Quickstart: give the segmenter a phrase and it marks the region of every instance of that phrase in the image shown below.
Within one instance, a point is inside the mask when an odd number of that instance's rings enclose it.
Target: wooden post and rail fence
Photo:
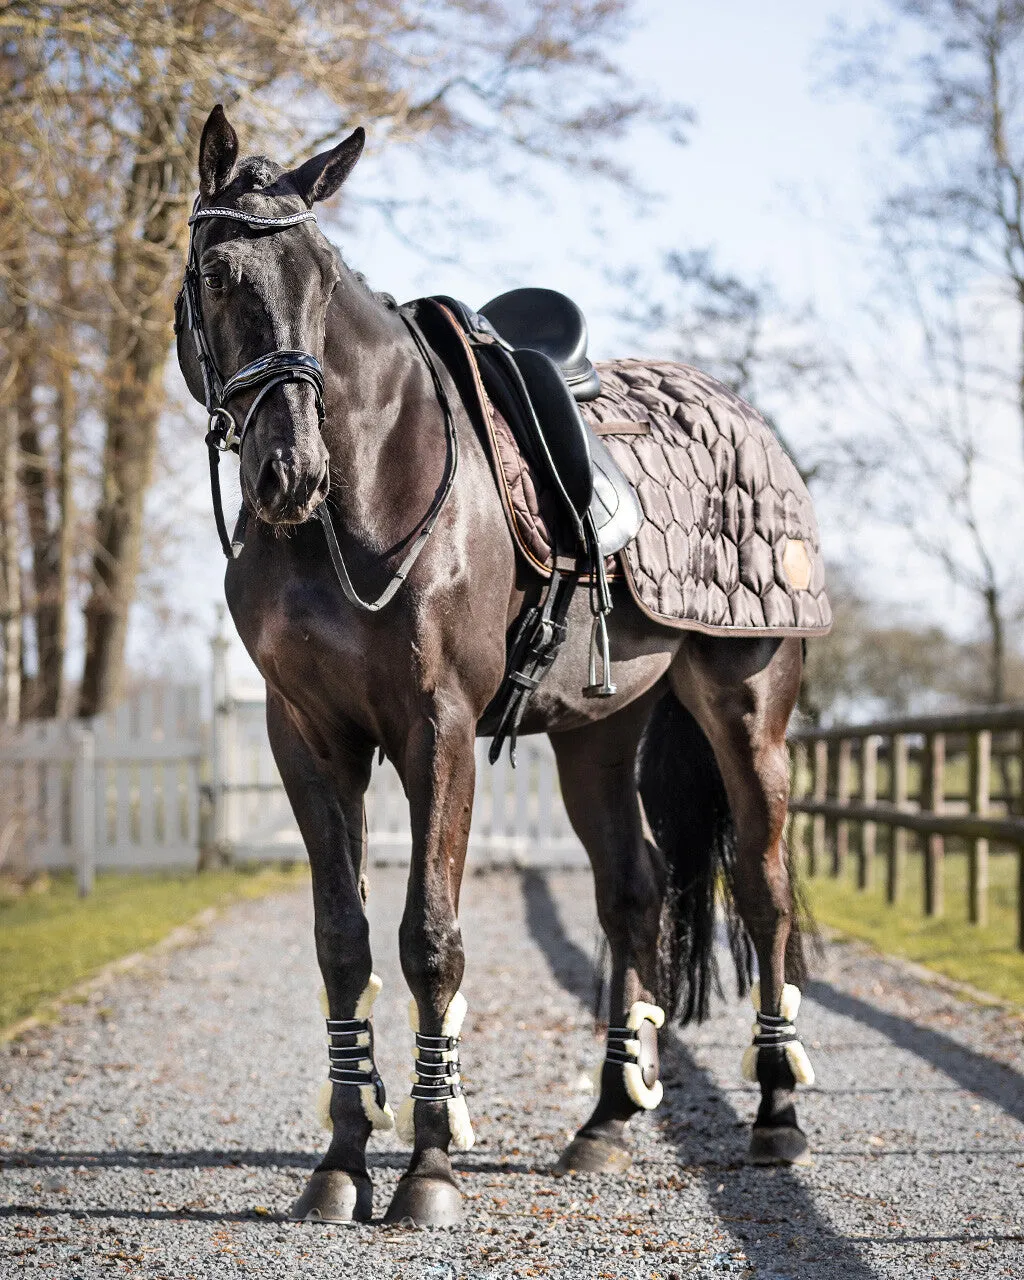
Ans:
[[[795,857],[811,877],[826,872],[837,878],[846,877],[851,858],[856,858],[856,885],[861,891],[873,888],[879,862],[884,866],[886,900],[894,906],[904,899],[911,840],[916,835],[922,863],[922,908],[927,917],[945,915],[944,876],[947,842],[955,842],[967,857],[967,917],[972,924],[985,925],[988,918],[990,857],[1011,857],[1016,859],[1017,947],[1024,952],[1024,706],[996,706],[979,709],[795,731],[789,735],[792,762],[791,845]]]

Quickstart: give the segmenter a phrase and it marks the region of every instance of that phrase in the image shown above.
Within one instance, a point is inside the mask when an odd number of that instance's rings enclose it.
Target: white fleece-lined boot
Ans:
[[[665,1014],[659,1006],[642,1001],[636,1001],[630,1007],[623,1027],[609,1027],[607,1035],[606,1056],[595,1072],[598,1093],[605,1063],[621,1064],[624,1086],[630,1099],[642,1110],[654,1110],[663,1099],[663,1086],[658,1078],[649,1086],[643,1081],[644,1064],[641,1060],[642,1048],[639,1032],[643,1023],[648,1022],[657,1030],[664,1026]]]
[[[759,1050],[763,1048],[779,1047],[783,1049],[794,1078],[798,1084],[811,1085],[815,1082],[815,1074],[805,1049],[797,1036],[795,1024],[801,1001],[801,992],[795,985],[787,983],[783,987],[778,1016],[761,1012],[760,982],[754,982],[751,989],[751,998],[757,1019],[752,1026],[753,1043],[744,1051],[742,1063],[743,1078],[757,1084],[757,1066]]]
[[[320,1092],[318,1109],[320,1121],[326,1129],[332,1130],[330,1107],[334,1084],[358,1087],[362,1108],[373,1129],[383,1131],[392,1129],[395,1124],[394,1114],[386,1099],[385,1087],[374,1062],[373,1042],[372,1007],[382,987],[382,980],[373,972],[357,1002],[353,1019],[337,1020],[327,1017],[329,1075]],[[326,993],[321,991],[321,1002],[326,1014]]]
[[[410,1145],[415,1145],[415,1101],[446,1101],[451,1144],[455,1149],[465,1151],[471,1149],[475,1140],[466,1100],[462,1090],[459,1066],[459,1049],[460,1033],[468,1005],[462,993],[457,991],[447,1007],[439,1036],[420,1034],[418,1011],[415,1000],[410,1001],[409,1022],[414,1034],[414,1071],[411,1076],[412,1087],[410,1096],[400,1104],[397,1119],[397,1131],[400,1138]]]

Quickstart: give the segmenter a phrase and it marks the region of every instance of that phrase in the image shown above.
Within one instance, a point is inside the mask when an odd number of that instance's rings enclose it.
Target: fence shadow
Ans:
[[[805,987],[807,997],[832,1012],[851,1019],[884,1035],[895,1045],[930,1063],[966,1090],[986,1099],[1017,1120],[1024,1124],[1024,1077],[1010,1065],[993,1061],[944,1033],[922,1026],[900,1016],[880,1009],[860,998],[842,991],[821,980],[810,980]]]

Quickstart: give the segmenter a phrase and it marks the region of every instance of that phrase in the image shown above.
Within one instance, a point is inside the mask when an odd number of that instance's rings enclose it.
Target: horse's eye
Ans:
[[[203,283],[208,289],[215,290],[219,290],[223,288],[223,279],[219,274],[213,273],[207,273],[203,275]]]

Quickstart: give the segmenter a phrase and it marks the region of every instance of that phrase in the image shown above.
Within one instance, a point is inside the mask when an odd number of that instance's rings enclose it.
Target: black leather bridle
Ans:
[[[258,230],[278,230],[317,220],[312,209],[275,218],[229,207],[200,208],[198,197],[189,220],[189,241],[185,275],[176,306],[176,330],[181,327],[181,309],[194,342],[197,360],[201,370],[208,425],[205,439],[209,452],[212,505],[218,534],[226,558],[238,558],[245,544],[238,529],[234,541],[229,537],[225,522],[219,476],[220,455],[231,450],[240,456],[246,435],[262,402],[273,388],[285,383],[302,382],[312,386],[320,428],[325,420],[323,367],[314,355],[300,350],[280,349],[249,362],[225,381],[220,374],[203,330],[200,297],[200,275],[195,246],[195,228],[198,221],[219,218],[239,222]],[[451,406],[435,360],[417,324],[405,310],[398,311],[430,371],[434,389],[444,415],[448,442],[448,463],[445,483],[407,554],[381,594],[373,601],[364,600],[356,591],[343,557],[325,500],[320,502],[315,513],[323,528],[331,561],[344,595],[356,608],[375,613],[391,600],[414,565],[453,489],[459,459],[458,438]],[[258,390],[240,426],[228,405],[240,392]]]

